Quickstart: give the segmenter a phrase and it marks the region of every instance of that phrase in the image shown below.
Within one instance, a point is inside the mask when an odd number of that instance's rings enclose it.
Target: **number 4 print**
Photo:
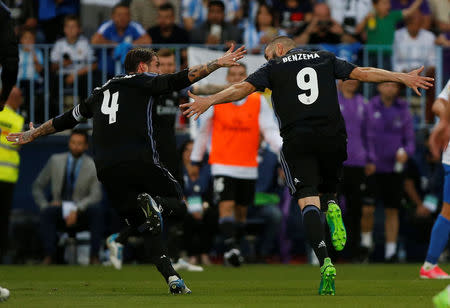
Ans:
[[[110,105],[110,92],[111,91],[107,90],[103,92],[104,96],[101,108],[101,112],[104,114],[109,116],[109,124],[112,124],[116,122],[116,113],[118,112],[119,106],[118,104],[119,92],[117,92],[113,93],[111,103]]]

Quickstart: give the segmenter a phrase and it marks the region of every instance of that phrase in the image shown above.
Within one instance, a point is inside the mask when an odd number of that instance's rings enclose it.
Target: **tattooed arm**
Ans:
[[[30,122],[28,131],[16,133],[12,133],[7,136],[7,140],[14,143],[14,145],[21,145],[26,144],[31,142],[39,137],[48,135],[57,132],[53,125],[53,119],[46,122],[37,128],[34,128],[33,124],[34,123]]]

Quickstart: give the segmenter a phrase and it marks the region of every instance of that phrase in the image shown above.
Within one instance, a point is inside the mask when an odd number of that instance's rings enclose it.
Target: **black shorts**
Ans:
[[[355,203],[356,201],[359,207],[363,205],[375,205],[375,193],[376,195],[374,184],[370,181],[371,177],[366,177],[364,167],[344,166],[343,171],[343,176],[342,191],[347,199],[351,199]]]
[[[368,183],[369,190],[371,190],[375,200],[382,202],[385,208],[399,209],[401,206],[403,194],[403,178],[402,174],[392,172],[390,173],[377,173],[369,178],[369,185]]]
[[[169,197],[174,197],[180,199],[183,197],[181,187],[166,168],[160,165],[158,166],[153,164],[141,162],[126,162],[111,168],[104,168],[98,175],[99,180],[103,184],[110,202],[119,215],[126,218],[136,212],[137,206],[137,196],[142,193],[147,193],[152,196]]]
[[[235,201],[236,205],[245,206],[249,206],[253,205],[254,201],[255,193],[255,186],[256,180],[234,178],[227,176],[214,176],[214,183],[213,187],[214,193],[214,200],[216,204],[222,201]]]
[[[298,199],[313,196],[317,196],[321,193],[337,193],[337,184],[342,181],[343,162],[347,159],[347,150],[346,152],[347,139],[345,135],[333,136],[326,136],[309,133],[303,134],[299,134],[294,138],[284,141],[281,153],[281,159],[282,167],[285,173],[286,181],[292,195]]]

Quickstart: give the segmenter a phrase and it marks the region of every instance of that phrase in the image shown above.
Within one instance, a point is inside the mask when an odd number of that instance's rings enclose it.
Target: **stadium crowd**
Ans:
[[[405,72],[424,65],[426,76],[435,76],[436,46],[450,47],[450,2],[443,0],[209,0],[108,0],[6,0],[6,4],[11,8],[20,45],[19,82],[9,98],[7,107],[19,113],[0,113],[0,127],[4,130],[2,117],[11,117],[22,126],[32,118],[42,124],[47,108],[51,117],[58,114],[60,97],[72,97],[71,105],[89,96],[89,79],[97,86],[101,83],[100,72],[113,76],[116,70],[116,60],[122,60],[132,45],[188,44],[217,45],[244,44],[251,54],[260,54],[264,45],[277,35],[289,35],[300,45],[311,45],[331,51],[357,64],[362,64],[362,46],[367,44],[370,65]],[[365,98],[357,81],[345,81],[338,84],[339,98],[348,133],[348,155],[339,200],[344,213],[348,236],[347,248],[337,256],[342,260],[356,262],[381,261],[423,261],[432,226],[442,203],[443,167],[427,148],[428,128],[420,127],[403,90],[397,83],[381,83]],[[120,228],[106,202],[102,202],[102,189],[96,178],[88,151],[89,137],[85,131],[74,130],[69,137],[69,152],[52,155],[32,185],[33,196],[40,209],[40,239],[43,245],[38,254],[45,264],[59,262],[57,235],[67,233],[69,246],[78,231],[90,230],[90,264],[97,264],[105,259],[102,242],[106,235]],[[269,132],[274,115],[263,95],[254,99],[261,101],[259,127],[256,131],[257,161],[253,186],[243,188],[251,190],[250,201],[243,197],[248,191],[237,192],[236,205],[248,205],[248,210],[237,231],[242,252],[248,262],[315,262],[302,236],[301,214],[288,192],[278,157],[276,142]],[[200,134],[195,136],[180,138],[178,168],[171,171],[182,185],[188,207],[180,242],[189,266],[219,262],[227,240],[221,225],[229,216],[219,213],[217,195],[224,183],[214,178],[215,160],[204,156],[208,138]],[[8,231],[14,185],[18,179],[18,156],[12,177],[7,165],[17,148],[10,147],[2,134],[0,148],[0,190],[5,197],[0,202],[0,262],[21,262],[13,257],[15,245],[8,245],[18,237]],[[173,72],[177,61],[184,67],[188,65],[185,49],[176,54],[170,49],[158,48],[162,72]],[[127,246],[125,261],[147,261],[138,237]],[[177,126],[189,123],[177,110],[177,105],[187,98],[186,91],[176,96],[178,100],[164,107],[166,112],[176,117]],[[436,95],[433,88],[425,92],[425,123],[435,123],[431,107]],[[227,81],[231,83],[244,79],[247,73],[243,66],[228,70]],[[216,84],[190,90],[206,94],[221,90]],[[53,44],[49,56],[36,44]],[[443,66],[449,64],[448,49],[444,54]],[[108,54],[96,49],[100,45],[108,46]],[[49,83],[50,93],[44,91],[45,77]],[[44,95],[49,95],[50,106],[45,106]],[[44,74],[47,65],[50,73]]]

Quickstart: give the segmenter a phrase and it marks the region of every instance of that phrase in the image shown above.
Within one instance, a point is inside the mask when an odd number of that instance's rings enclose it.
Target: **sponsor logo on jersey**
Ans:
[[[320,56],[316,53],[309,54],[305,54],[301,53],[302,54],[295,54],[283,57],[283,59],[282,57],[283,63],[302,60],[307,60],[311,59],[320,58]]]

